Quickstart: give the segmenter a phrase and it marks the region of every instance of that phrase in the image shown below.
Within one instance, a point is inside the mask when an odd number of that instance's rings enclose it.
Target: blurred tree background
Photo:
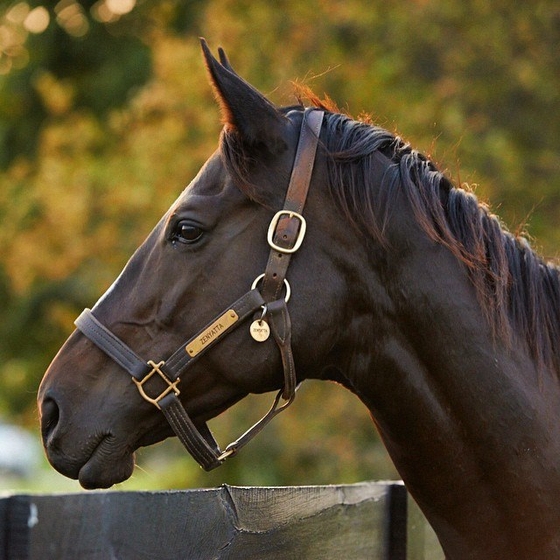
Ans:
[[[510,0],[410,0],[403,2],[373,0],[325,0],[253,2],[246,0],[2,0],[0,10],[0,416],[37,429],[35,393],[45,368],[73,327],[73,320],[84,306],[91,306],[116,276],[129,257],[218,144],[219,116],[201,59],[198,36],[205,36],[213,49],[224,46],[238,72],[280,105],[294,101],[290,80],[302,81],[320,94],[326,93],[351,114],[370,113],[377,123],[404,136],[417,148],[431,155],[457,184],[475,184],[478,197],[489,202],[511,230],[528,231],[543,256],[556,257],[560,243],[560,4],[555,0],[531,0],[521,3]],[[344,482],[397,476],[381,445],[364,407],[351,395],[337,386],[309,382],[301,391],[294,408],[274,422],[241,456],[214,473],[205,474],[172,441],[141,453],[140,485],[156,487],[206,486],[226,482],[234,484],[294,484]],[[261,400],[244,401],[213,424],[222,442],[235,437],[253,421]]]

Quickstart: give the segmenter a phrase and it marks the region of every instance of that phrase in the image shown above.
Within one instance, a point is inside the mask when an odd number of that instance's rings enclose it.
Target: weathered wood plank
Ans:
[[[0,560],[127,560],[226,559],[281,559],[338,560],[342,558],[384,560],[406,560],[407,496],[403,484],[381,483],[362,483],[354,485],[254,488],[224,486],[216,489],[158,492],[99,492],[62,495],[22,495],[0,499],[0,522],[4,528],[0,533]],[[23,543],[27,548],[16,556],[12,544]],[[7,525],[9,519],[20,508],[15,524]]]
[[[254,488],[235,488],[226,486],[214,490],[156,493],[118,493],[82,494],[66,497],[63,515],[67,522],[53,527],[41,526],[41,514],[61,506],[55,497],[38,497],[35,501],[39,514],[39,522],[32,532],[32,559],[73,560],[79,550],[80,557],[89,560],[116,558],[124,560],[163,560],[181,558],[242,558],[246,559],[279,558],[339,559],[349,554],[353,558],[377,558],[385,560],[383,527],[385,511],[386,487],[364,484],[345,492],[344,487]],[[50,538],[50,546],[45,550],[44,542]]]

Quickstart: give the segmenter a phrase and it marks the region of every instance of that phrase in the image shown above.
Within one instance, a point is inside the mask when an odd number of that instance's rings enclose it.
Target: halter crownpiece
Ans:
[[[280,412],[286,409],[294,400],[297,384],[291,341],[291,325],[287,304],[292,290],[285,277],[291,257],[300,247],[306,234],[306,222],[302,214],[307,196],[315,159],[324,112],[313,108],[305,110],[301,127],[299,141],[283,209],[274,214],[268,230],[267,240],[271,249],[264,273],[257,278],[248,292],[213,319],[207,326],[181,346],[165,361],[144,360],[98,320],[90,309],[85,309],[75,321],[76,327],[97,346],[130,374],[142,397],[162,411],[174,432],[194,459],[206,470],[211,470],[222,464],[225,459],[233,455],[256,435]],[[277,394],[269,411],[238,439],[221,450],[206,424],[195,426],[179,399],[180,376],[193,363],[227,334],[231,332],[247,319],[260,311],[260,318],[256,322],[266,323],[280,351],[284,375],[284,386]],[[149,395],[147,386],[154,378],[164,382],[164,387],[159,394]]]

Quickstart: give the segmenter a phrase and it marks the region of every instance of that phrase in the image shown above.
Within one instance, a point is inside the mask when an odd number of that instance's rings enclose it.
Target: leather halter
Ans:
[[[177,436],[194,459],[206,470],[212,470],[250,441],[276,415],[287,408],[294,401],[297,384],[291,342],[291,326],[287,305],[290,289],[286,275],[291,256],[299,249],[305,235],[306,223],[302,215],[312,173],[324,112],[316,109],[307,109],[304,113],[297,150],[283,209],[276,213],[270,224],[267,238],[271,250],[264,274],[258,277],[249,291],[220,314],[203,329],[175,351],[167,360],[156,363],[151,360],[145,361],[107,328],[99,322],[90,309],[85,309],[75,321],[77,328],[103,351],[130,374],[142,397],[162,411]],[[178,397],[181,374],[213,345],[258,311],[261,321],[266,320],[280,352],[284,375],[284,386],[277,394],[271,407],[265,416],[222,452],[205,423],[197,429]],[[154,378],[164,382],[164,389],[156,396],[149,396],[146,385]],[[280,296],[285,286],[287,291],[285,297]]]

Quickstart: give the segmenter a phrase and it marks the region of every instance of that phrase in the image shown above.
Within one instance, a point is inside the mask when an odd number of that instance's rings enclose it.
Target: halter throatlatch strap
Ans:
[[[276,213],[270,224],[267,237],[271,250],[263,278],[261,291],[255,286],[220,314],[196,335],[183,344],[165,361],[144,360],[98,320],[88,308],[75,321],[76,327],[99,348],[130,374],[142,397],[162,411],[173,430],[187,450],[206,471],[216,468],[228,457],[233,455],[256,435],[279,413],[294,401],[297,381],[291,344],[291,324],[287,306],[287,298],[280,295],[285,285],[290,288],[285,279],[291,256],[300,248],[306,231],[306,223],[302,214],[311,178],[324,112],[310,108],[304,113],[296,155],[283,209]],[[198,426],[191,420],[179,398],[180,375],[204,353],[258,310],[267,317],[274,340],[279,348],[284,374],[284,386],[277,394],[271,407],[264,417],[222,451],[205,423]],[[148,387],[153,384],[155,378],[163,388],[158,394],[152,394]]]

